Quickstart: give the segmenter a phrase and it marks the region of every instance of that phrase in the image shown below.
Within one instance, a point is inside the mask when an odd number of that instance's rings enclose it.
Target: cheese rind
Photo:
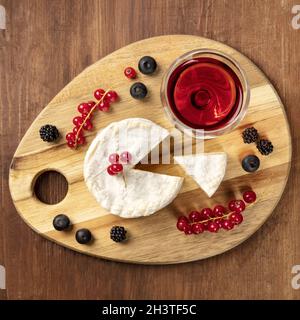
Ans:
[[[178,193],[181,187],[183,178],[171,176],[133,169],[126,171],[125,174],[125,182],[123,179],[122,175],[114,176],[109,176],[106,171],[97,176],[94,180],[88,180],[87,185],[101,206],[106,209],[111,213],[126,218],[135,218],[150,215],[171,203]]]

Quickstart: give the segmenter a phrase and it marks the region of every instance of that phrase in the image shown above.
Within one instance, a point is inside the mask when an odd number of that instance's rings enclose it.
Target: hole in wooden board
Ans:
[[[66,178],[62,174],[58,172],[53,170],[48,170],[50,171],[45,171],[40,174],[37,178],[34,185],[34,192],[37,198],[42,202],[48,204],[56,204],[62,201],[65,197],[68,191],[68,183]]]

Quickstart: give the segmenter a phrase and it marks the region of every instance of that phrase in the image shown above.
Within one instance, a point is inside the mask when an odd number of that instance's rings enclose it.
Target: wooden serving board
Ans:
[[[219,254],[236,246],[253,234],[268,218],[277,204],[284,190],[289,173],[291,157],[291,138],[288,124],[283,106],[274,88],[261,71],[248,59],[240,53],[224,44],[200,37],[184,35],[172,35],[146,39],[129,45],[112,53],[86,69],[63,89],[45,108],[32,124],[22,140],[12,160],[10,172],[10,189],[13,201],[19,213],[29,226],[41,235],[64,246],[83,253],[112,260],[149,264],[165,264],[186,262],[205,258]],[[205,152],[225,151],[229,158],[226,176],[216,194],[210,200],[191,178],[185,175],[183,169],[177,165],[150,165],[143,169],[173,175],[186,176],[180,193],[172,204],[149,217],[134,219],[123,219],[111,214],[101,207],[87,189],[83,177],[83,161],[86,151],[97,132],[112,122],[131,117],[147,118],[164,127],[171,130],[172,126],[165,115],[160,99],[160,87],[163,74],[174,60],[185,52],[201,48],[208,48],[220,50],[230,55],[238,61],[246,72],[251,88],[250,106],[247,115],[238,128],[232,132],[216,139],[205,141]],[[241,198],[242,191],[251,186],[258,196],[258,201],[244,212],[244,223],[230,231],[220,230],[216,235],[206,232],[200,235],[186,236],[176,229],[177,217],[192,210],[221,204],[226,205],[232,198]],[[120,102],[113,104],[111,112],[96,114],[93,121],[96,130],[89,132],[86,145],[74,151],[67,148],[64,137],[53,145],[41,141],[38,131],[41,126],[48,123],[56,125],[63,137],[72,129],[72,119],[77,113],[77,106],[80,102],[92,99],[94,90],[99,87],[116,89],[120,96]],[[35,195],[33,189],[37,177],[46,170],[55,170],[63,174],[68,182],[68,193],[60,203],[53,205],[42,203]],[[134,100],[129,93],[129,88],[133,82],[124,77],[123,71],[126,66],[137,67],[138,59],[145,55],[152,55],[156,60],[160,68],[155,75],[145,76],[139,73],[138,80],[146,84],[149,90],[149,97],[143,101]],[[242,142],[241,131],[249,125],[254,125],[262,135],[271,140],[274,146],[274,152],[268,157],[260,156],[254,144],[246,145]],[[241,168],[240,159],[249,152],[257,154],[261,160],[261,167],[256,173],[248,174]],[[58,232],[52,226],[53,217],[61,213],[68,215],[73,223],[72,231]],[[126,243],[118,244],[109,239],[109,230],[114,225],[122,225],[128,230],[129,239]],[[90,228],[95,241],[88,245],[81,245],[75,241],[75,231],[80,228]]]

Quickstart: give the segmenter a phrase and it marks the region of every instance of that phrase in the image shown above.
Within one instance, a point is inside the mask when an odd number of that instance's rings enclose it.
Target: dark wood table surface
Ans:
[[[292,28],[292,7],[298,2],[273,0],[267,1],[250,1],[135,0],[0,0],[0,4],[6,8],[7,20],[6,31],[0,30],[0,76],[1,188],[0,237],[0,264],[5,266],[7,274],[7,290],[0,290],[0,299],[235,299],[300,299],[300,291],[291,288],[292,266],[300,263],[300,199],[299,194],[300,142],[300,31]],[[18,215],[11,200],[8,188],[8,172],[11,159],[22,137],[36,116],[51,99],[58,92],[86,67],[113,51],[137,40],[163,34],[192,34],[211,38],[225,43],[239,50],[251,59],[264,71],[276,88],[285,105],[293,140],[293,157],[290,177],[281,201],[267,223],[248,240],[229,252],[206,260],[186,264],[165,266],[148,266],[117,263],[89,257],[66,249],[42,238],[27,226]],[[49,185],[57,185],[57,191],[48,195],[49,201],[58,197],[64,188],[57,177],[46,177],[39,187],[41,192],[46,192]]]

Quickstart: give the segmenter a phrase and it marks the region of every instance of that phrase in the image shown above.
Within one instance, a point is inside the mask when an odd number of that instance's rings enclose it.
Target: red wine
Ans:
[[[233,117],[237,115],[242,104],[243,96],[243,92],[241,83],[238,77],[231,68],[222,62],[212,58],[203,58],[192,59],[183,63],[174,70],[169,79],[167,87],[167,93],[170,106],[175,116],[182,122],[189,127],[196,129],[205,129],[206,131],[218,129],[225,126]]]

